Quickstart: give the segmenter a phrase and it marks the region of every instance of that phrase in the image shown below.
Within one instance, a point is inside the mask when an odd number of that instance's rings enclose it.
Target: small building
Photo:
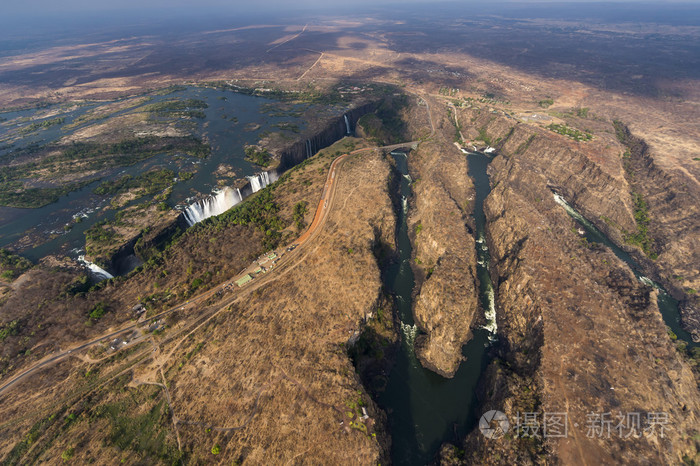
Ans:
[[[246,274],[241,278],[235,281],[235,282],[237,286],[241,287],[252,280],[253,278],[250,274]]]

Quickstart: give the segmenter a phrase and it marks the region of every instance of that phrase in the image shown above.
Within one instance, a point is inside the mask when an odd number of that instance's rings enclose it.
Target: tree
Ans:
[[[69,447],[71,448],[67,448],[62,454],[61,457],[64,462],[66,462],[73,458],[74,454],[74,449],[73,447]]]

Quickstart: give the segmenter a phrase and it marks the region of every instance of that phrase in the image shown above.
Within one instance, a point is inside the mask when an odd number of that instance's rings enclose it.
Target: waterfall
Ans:
[[[78,258],[78,262],[85,266],[93,275],[95,277],[100,281],[108,279],[114,278],[113,275],[91,262],[86,260],[84,255],[80,255]]]
[[[214,194],[196,202],[187,207],[183,213],[185,219],[189,226],[190,226],[212,216],[220,214],[242,201],[242,196],[239,189],[234,190],[233,188],[226,187],[219,191],[215,191]]]
[[[347,114],[346,115],[345,113],[344,118],[346,129],[346,134],[349,135],[352,133],[350,123]]]
[[[264,188],[273,182],[276,181],[276,177],[274,173],[266,172],[262,172],[252,176],[247,177],[250,182],[252,192],[254,193]]]
[[[406,197],[404,196],[402,196],[402,205],[403,211],[405,214],[408,210],[408,202]]]
[[[244,196],[239,188],[224,187],[223,189],[214,191],[213,194],[190,205],[183,211],[183,216],[189,226],[191,226],[212,216],[220,215],[239,203],[243,201]],[[277,180],[277,176],[275,172],[262,172],[256,175],[245,177],[249,180],[252,193],[257,192]]]

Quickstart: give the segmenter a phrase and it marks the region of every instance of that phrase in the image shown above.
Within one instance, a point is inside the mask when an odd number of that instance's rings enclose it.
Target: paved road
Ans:
[[[302,33],[306,31],[308,24],[309,23],[305,24],[301,31],[292,37],[277,44],[272,47],[265,52],[268,53],[276,48],[289,42],[299,37]]]
[[[328,212],[334,201],[338,169],[347,158],[358,153],[375,150],[392,150],[417,144],[421,141],[412,141],[404,143],[387,146],[358,149],[338,157],[332,162],[322,194],[311,225],[292,245],[297,245],[294,256],[299,256],[299,250],[306,243],[315,236],[326,219]],[[0,396],[21,381],[45,367],[68,357],[73,353],[80,351],[126,332],[132,331],[147,324],[143,322],[137,322],[108,333],[67,350],[61,351],[48,356],[29,368],[12,378],[0,387]],[[156,320],[176,311],[189,309],[203,302],[244,275],[256,264],[248,267],[236,277],[197,296],[184,303],[173,307],[149,318],[148,321]],[[291,253],[287,253],[287,246],[274,251],[280,256],[276,269],[288,263]],[[268,274],[255,281],[257,289],[275,278]],[[245,289],[252,288],[245,285]]]

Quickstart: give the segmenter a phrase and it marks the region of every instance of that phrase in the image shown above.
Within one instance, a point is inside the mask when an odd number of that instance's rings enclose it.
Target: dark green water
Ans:
[[[390,373],[387,388],[378,402],[387,411],[392,442],[391,458],[395,465],[424,465],[433,460],[443,442],[461,442],[468,431],[475,426],[479,416],[475,391],[479,379],[486,365],[490,333],[484,329],[475,329],[473,338],[462,348],[465,359],[453,379],[446,379],[422,367],[414,352],[414,342],[417,331],[412,314],[412,293],[414,285],[414,277],[410,266],[411,250],[404,208],[399,214],[399,226],[397,238],[400,260],[385,272],[384,280],[387,287],[395,295],[402,329],[402,341],[395,365]],[[478,233],[483,237],[484,222],[482,204],[490,189],[486,169],[489,158],[482,154],[469,155],[470,174],[477,185],[477,200],[475,208],[475,219],[482,230]],[[488,309],[493,299],[493,291],[489,297],[485,290],[491,289],[487,271],[482,281],[481,298],[483,309]],[[402,175],[408,174],[407,159],[403,156],[396,156],[397,168]],[[410,180],[403,175],[401,182],[401,195],[405,198],[410,197]],[[488,251],[484,248],[477,247],[479,257],[484,259],[479,276],[488,266]]]
[[[657,301],[659,309],[666,324],[677,336],[681,340],[688,342],[688,349],[698,346],[698,343],[693,343],[691,335],[682,328],[680,318],[679,302],[670,295],[662,286],[643,275],[639,266],[632,256],[617,246],[603,233],[593,224],[589,220],[584,217],[569,204],[562,197],[555,193],[555,201],[563,207],[566,211],[584,230],[584,236],[588,242],[602,244],[609,248],[617,257],[628,265],[634,274],[636,278],[646,285],[654,288],[658,290],[658,296]]]

